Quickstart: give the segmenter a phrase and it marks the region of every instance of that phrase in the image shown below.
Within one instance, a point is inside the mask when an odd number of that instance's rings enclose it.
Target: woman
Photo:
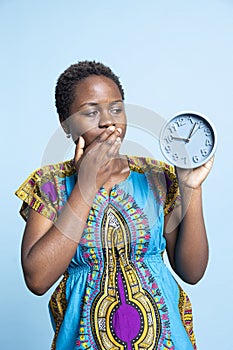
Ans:
[[[208,246],[202,210],[201,184],[209,173],[213,160],[190,173],[177,169],[179,181],[179,196],[177,177],[173,167],[152,159],[120,155],[119,150],[126,131],[126,117],[124,107],[124,92],[117,76],[107,67],[100,63],[85,61],[71,66],[59,77],[56,88],[56,105],[62,127],[76,144],[74,160],[44,167],[34,172],[15,193],[24,201],[20,212],[27,221],[22,244],[22,263],[26,284],[33,293],[41,296],[64,274],[50,301],[51,317],[55,332],[52,349],[62,350],[85,349],[196,349],[192,323],[192,313],[190,301],[165,265],[162,256],[165,248],[173,270],[187,283],[194,284],[201,279],[206,269],[208,257]]]

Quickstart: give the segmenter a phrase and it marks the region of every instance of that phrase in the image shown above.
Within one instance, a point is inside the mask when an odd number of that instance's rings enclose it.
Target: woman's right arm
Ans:
[[[90,208],[82,198],[78,184],[73,190],[56,223],[54,223],[32,209],[30,209],[28,220],[26,226],[22,243],[22,263],[25,280],[28,287],[32,292],[38,295],[44,294],[64,272],[69,264],[77,248],[81,236],[84,229],[86,220],[88,216]]]
[[[120,147],[119,138],[119,134],[108,128],[85,150],[83,155],[84,141],[81,137],[76,149],[75,156],[75,165],[77,163],[78,179],[71,193],[56,222],[52,222],[32,209],[30,209],[22,243],[22,264],[25,280],[28,287],[32,292],[38,295],[42,295],[54,284],[67,268],[76,250],[87,220],[90,209],[98,188],[101,187],[110,176],[108,166],[104,167],[117,153]],[[111,142],[103,142],[107,140]]]

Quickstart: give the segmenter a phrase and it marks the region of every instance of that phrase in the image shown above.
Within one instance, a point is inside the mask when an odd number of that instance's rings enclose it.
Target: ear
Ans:
[[[70,135],[70,129],[66,122],[67,121],[63,121],[61,124],[62,127],[64,131],[67,135]]]

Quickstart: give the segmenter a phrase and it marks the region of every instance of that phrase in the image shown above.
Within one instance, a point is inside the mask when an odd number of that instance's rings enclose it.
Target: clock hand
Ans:
[[[172,136],[172,139],[177,140],[186,141],[184,142],[189,142],[189,139],[180,137],[176,137]]]
[[[193,135],[197,130],[195,130],[197,124],[198,126],[198,124],[199,123],[195,122],[189,134],[188,138],[178,137],[172,136],[173,141],[174,140],[178,140],[185,141],[185,143],[188,143]]]
[[[187,139],[188,139],[189,142],[191,140],[189,139],[193,136],[195,128],[198,123],[196,122],[195,122],[191,130]]]

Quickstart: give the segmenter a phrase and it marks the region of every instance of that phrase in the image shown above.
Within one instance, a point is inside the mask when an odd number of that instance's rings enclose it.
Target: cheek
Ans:
[[[69,126],[70,130],[72,135],[78,136],[87,134],[91,134],[95,132],[94,130],[96,129],[96,125],[95,121],[91,120],[82,121],[80,117],[79,121],[78,119],[74,120],[74,119],[70,121]]]
[[[104,131],[97,128],[91,128],[91,129],[83,133],[82,135],[85,141],[85,147],[86,147],[94,141],[94,140]]]

